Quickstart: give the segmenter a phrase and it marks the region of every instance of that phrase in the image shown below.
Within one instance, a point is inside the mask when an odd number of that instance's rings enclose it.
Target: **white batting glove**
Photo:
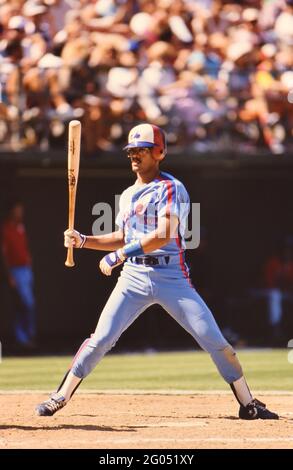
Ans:
[[[67,229],[64,233],[64,246],[67,248],[72,248],[70,247],[77,248],[82,248],[84,245],[86,240],[86,236],[80,233],[76,230]]]
[[[102,259],[99,264],[100,269],[102,273],[108,276],[112,275],[112,269],[118,266],[124,262],[125,258],[123,254],[121,249],[118,250],[110,253],[104,257]]]

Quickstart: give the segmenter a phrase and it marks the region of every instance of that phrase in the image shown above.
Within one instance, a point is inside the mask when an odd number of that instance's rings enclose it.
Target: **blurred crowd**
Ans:
[[[129,129],[139,121],[148,121],[164,128],[170,145],[184,147],[201,152],[231,150],[247,153],[265,150],[279,155],[289,150],[292,139],[293,115],[293,0],[245,0],[241,1],[211,0],[0,0],[0,148],[14,150],[59,148],[65,143],[68,122],[72,119],[81,119],[83,126],[83,151],[89,155],[118,148],[125,142]]]

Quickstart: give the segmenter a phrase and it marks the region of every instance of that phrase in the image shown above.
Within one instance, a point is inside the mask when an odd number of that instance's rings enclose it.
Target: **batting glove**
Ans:
[[[100,269],[102,273],[108,276],[112,275],[112,269],[118,266],[123,263],[126,258],[125,257],[122,253],[121,249],[118,250],[110,253],[103,258],[102,259],[99,264]]]
[[[83,248],[84,245],[87,237],[76,230],[72,230],[68,229],[64,232],[64,246],[67,248],[72,248],[70,247],[77,248]]]

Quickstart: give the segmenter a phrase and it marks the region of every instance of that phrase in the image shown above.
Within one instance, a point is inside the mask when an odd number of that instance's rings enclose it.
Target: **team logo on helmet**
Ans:
[[[135,135],[131,136],[132,139],[138,139],[142,136],[140,134],[136,132]]]

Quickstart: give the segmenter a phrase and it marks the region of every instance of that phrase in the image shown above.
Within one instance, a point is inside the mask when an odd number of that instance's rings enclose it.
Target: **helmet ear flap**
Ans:
[[[164,149],[162,148],[155,148],[154,146],[153,151],[153,155],[157,161],[160,161],[164,159],[166,153]]]

